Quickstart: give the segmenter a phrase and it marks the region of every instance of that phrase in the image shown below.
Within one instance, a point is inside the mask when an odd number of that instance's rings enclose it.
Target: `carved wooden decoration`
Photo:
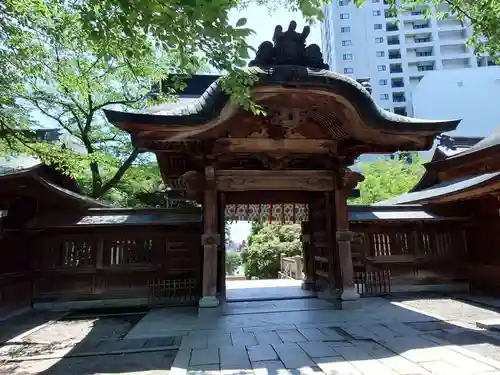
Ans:
[[[246,191],[251,190],[266,191],[287,190],[292,191],[296,190],[311,191],[330,191],[334,189],[333,181],[333,177],[330,171],[247,171],[225,170],[216,171],[216,180],[217,190],[222,191]]]
[[[278,139],[280,140],[265,138],[252,137],[250,138],[220,138],[217,142],[216,148],[219,152],[242,153],[282,153],[297,154],[298,151],[303,154],[326,154],[336,150],[337,144],[335,141],[329,140],[307,139]]]

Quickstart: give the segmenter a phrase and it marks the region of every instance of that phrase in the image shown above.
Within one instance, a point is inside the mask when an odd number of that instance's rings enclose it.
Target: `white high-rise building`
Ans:
[[[325,19],[321,26],[323,54],[332,69],[357,79],[370,78],[374,98],[381,107],[399,114],[413,116],[412,99],[412,92],[427,71],[447,69],[474,68],[493,64],[487,57],[476,58],[474,50],[465,45],[466,40],[470,35],[471,29],[452,16],[439,21],[435,15],[426,19],[422,8],[393,18],[383,0],[367,0],[361,9],[348,0],[335,0],[325,8]],[[441,4],[437,10],[433,8],[433,14],[448,9],[446,4]]]

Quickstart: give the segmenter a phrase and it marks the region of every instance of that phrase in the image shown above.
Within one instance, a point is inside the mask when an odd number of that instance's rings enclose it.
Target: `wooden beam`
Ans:
[[[332,191],[334,186],[332,173],[328,171],[307,171],[295,170],[289,171],[249,170],[244,171],[236,170],[220,170],[216,172],[216,182],[217,190],[222,191],[246,191],[250,190],[259,191],[301,191]]]
[[[337,142],[332,140],[314,139],[278,139],[278,140],[267,138],[218,138],[215,149],[220,152],[245,153],[264,152],[285,154],[289,153],[294,154],[298,153],[305,154],[324,154],[337,151]]]

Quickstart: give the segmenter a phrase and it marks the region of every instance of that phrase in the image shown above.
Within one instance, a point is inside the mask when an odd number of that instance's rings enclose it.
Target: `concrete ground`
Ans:
[[[313,297],[313,292],[301,289],[302,280],[286,279],[271,279],[269,280],[226,280],[226,297],[227,301],[276,300],[305,298],[309,298]]]
[[[0,373],[17,375],[46,374],[63,375],[119,374],[226,375],[324,374],[351,375],[482,374],[489,375],[500,374],[500,334],[475,327],[477,320],[499,319],[500,315],[496,309],[460,299],[440,296],[408,296],[404,298],[366,298],[359,301],[358,306],[348,310],[340,310],[324,301],[314,299],[255,302],[233,302],[222,307],[218,314],[208,311],[199,315],[196,308],[168,308],[152,310],[146,315],[53,321],[29,332],[10,339],[4,347],[52,344],[56,348],[44,347],[40,351],[0,352]]]

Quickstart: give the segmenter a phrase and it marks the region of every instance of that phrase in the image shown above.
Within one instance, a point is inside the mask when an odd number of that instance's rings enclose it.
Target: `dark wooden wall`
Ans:
[[[47,230],[37,235],[38,246],[33,252],[32,261],[34,302],[125,298],[148,298],[148,303],[152,304],[163,301],[197,301],[200,294],[201,268],[201,224],[161,227],[112,227],[88,228],[77,230]]]
[[[391,286],[400,285],[421,285],[451,283],[466,280],[467,249],[466,242],[466,226],[461,222],[452,221],[404,222],[380,222],[351,223],[351,230],[361,236],[352,244],[353,260],[355,272],[359,278],[371,277],[379,280],[372,281],[386,285],[389,281]],[[388,292],[390,288],[384,286],[379,292]]]
[[[18,231],[7,231],[5,230],[0,233],[0,252],[1,256],[0,267],[0,310],[7,312],[10,310],[27,305],[31,302],[32,288],[32,282],[30,274],[30,256],[29,251],[30,245],[29,238]]]
[[[500,203],[496,197],[489,196],[484,198],[473,200],[463,204],[467,208],[472,216],[471,225],[468,229],[467,243],[469,248],[469,253],[468,276],[473,290],[493,292],[500,292],[500,216],[499,211],[500,207]]]

